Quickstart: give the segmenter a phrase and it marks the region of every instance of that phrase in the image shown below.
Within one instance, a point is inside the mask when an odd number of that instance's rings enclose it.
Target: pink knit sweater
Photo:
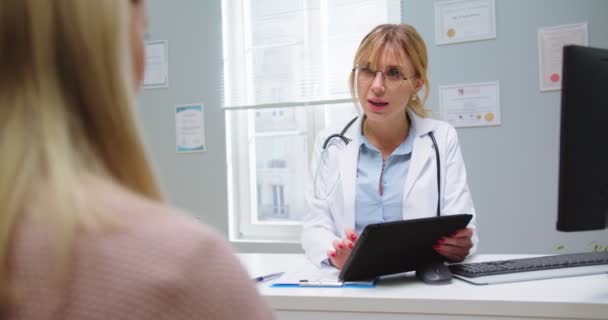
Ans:
[[[80,319],[84,320],[133,319],[271,319],[272,313],[267,303],[257,292],[254,284],[242,267],[229,246],[217,233],[188,216],[161,204],[150,201],[114,185],[102,183],[90,189],[99,196],[101,206],[126,227],[117,230],[83,234],[77,239],[76,250],[66,284],[66,290],[56,290],[54,274],[58,264],[52,259],[48,236],[47,226],[32,219],[22,222],[16,235],[11,262],[12,282],[18,296],[17,303],[10,307],[9,319]]]

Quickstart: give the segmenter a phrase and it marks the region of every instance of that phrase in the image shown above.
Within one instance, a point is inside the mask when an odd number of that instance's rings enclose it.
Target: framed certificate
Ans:
[[[146,57],[145,70],[143,84],[144,89],[159,88],[166,88],[169,86],[168,71],[168,42],[164,40],[160,40],[156,41],[146,41]]]
[[[435,40],[437,45],[440,45],[479,40],[492,39],[496,38],[495,0],[452,0],[450,1],[437,1],[434,3],[435,19]]]
[[[540,91],[561,90],[563,51],[564,45],[573,45],[588,46],[588,26],[586,22],[576,24],[555,26],[551,27],[540,28],[538,32],[539,60],[539,69]]]
[[[206,145],[204,121],[204,106],[201,102],[196,104],[182,105],[175,106],[176,143],[176,151],[180,153],[201,152],[206,151]]]
[[[498,81],[462,84],[439,86],[439,93],[440,107],[442,118],[455,127],[470,127],[497,126],[501,124],[500,108],[499,85]]]

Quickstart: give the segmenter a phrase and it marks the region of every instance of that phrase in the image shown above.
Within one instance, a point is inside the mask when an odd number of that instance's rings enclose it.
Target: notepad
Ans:
[[[326,267],[318,268],[311,264],[299,269],[287,272],[282,276],[273,282],[272,287],[344,287],[357,288],[374,287],[376,281],[373,279],[362,281],[342,281],[338,280],[338,276],[341,270],[331,267]]]

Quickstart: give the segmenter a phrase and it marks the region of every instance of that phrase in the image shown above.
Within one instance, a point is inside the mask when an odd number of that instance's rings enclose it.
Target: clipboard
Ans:
[[[372,288],[376,286],[375,280],[371,281],[348,281],[344,282],[340,281],[313,281],[303,280],[296,283],[284,283],[280,282],[271,284],[271,287],[294,287],[303,288],[307,287],[326,288]]]
[[[371,288],[376,286],[376,279],[371,279],[360,281],[340,281],[338,277],[340,270],[333,267],[325,267],[319,268],[311,264],[306,264],[299,267],[299,269],[286,272],[272,283],[270,287],[291,287],[304,288],[308,287],[339,288]]]
[[[338,279],[343,282],[355,281],[369,279],[375,279],[381,276],[411,271],[432,262],[444,261],[443,257],[436,252],[432,247],[438,239],[466,227],[472,218],[471,214],[458,214],[433,217],[371,224],[366,227],[358,239],[352,252],[340,273]]]

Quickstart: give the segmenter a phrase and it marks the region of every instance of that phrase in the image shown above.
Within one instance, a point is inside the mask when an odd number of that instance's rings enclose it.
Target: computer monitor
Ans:
[[[558,208],[557,231],[577,231],[605,229],[607,225],[608,209],[608,49],[603,49],[570,45],[564,47],[563,56],[560,145]]]

